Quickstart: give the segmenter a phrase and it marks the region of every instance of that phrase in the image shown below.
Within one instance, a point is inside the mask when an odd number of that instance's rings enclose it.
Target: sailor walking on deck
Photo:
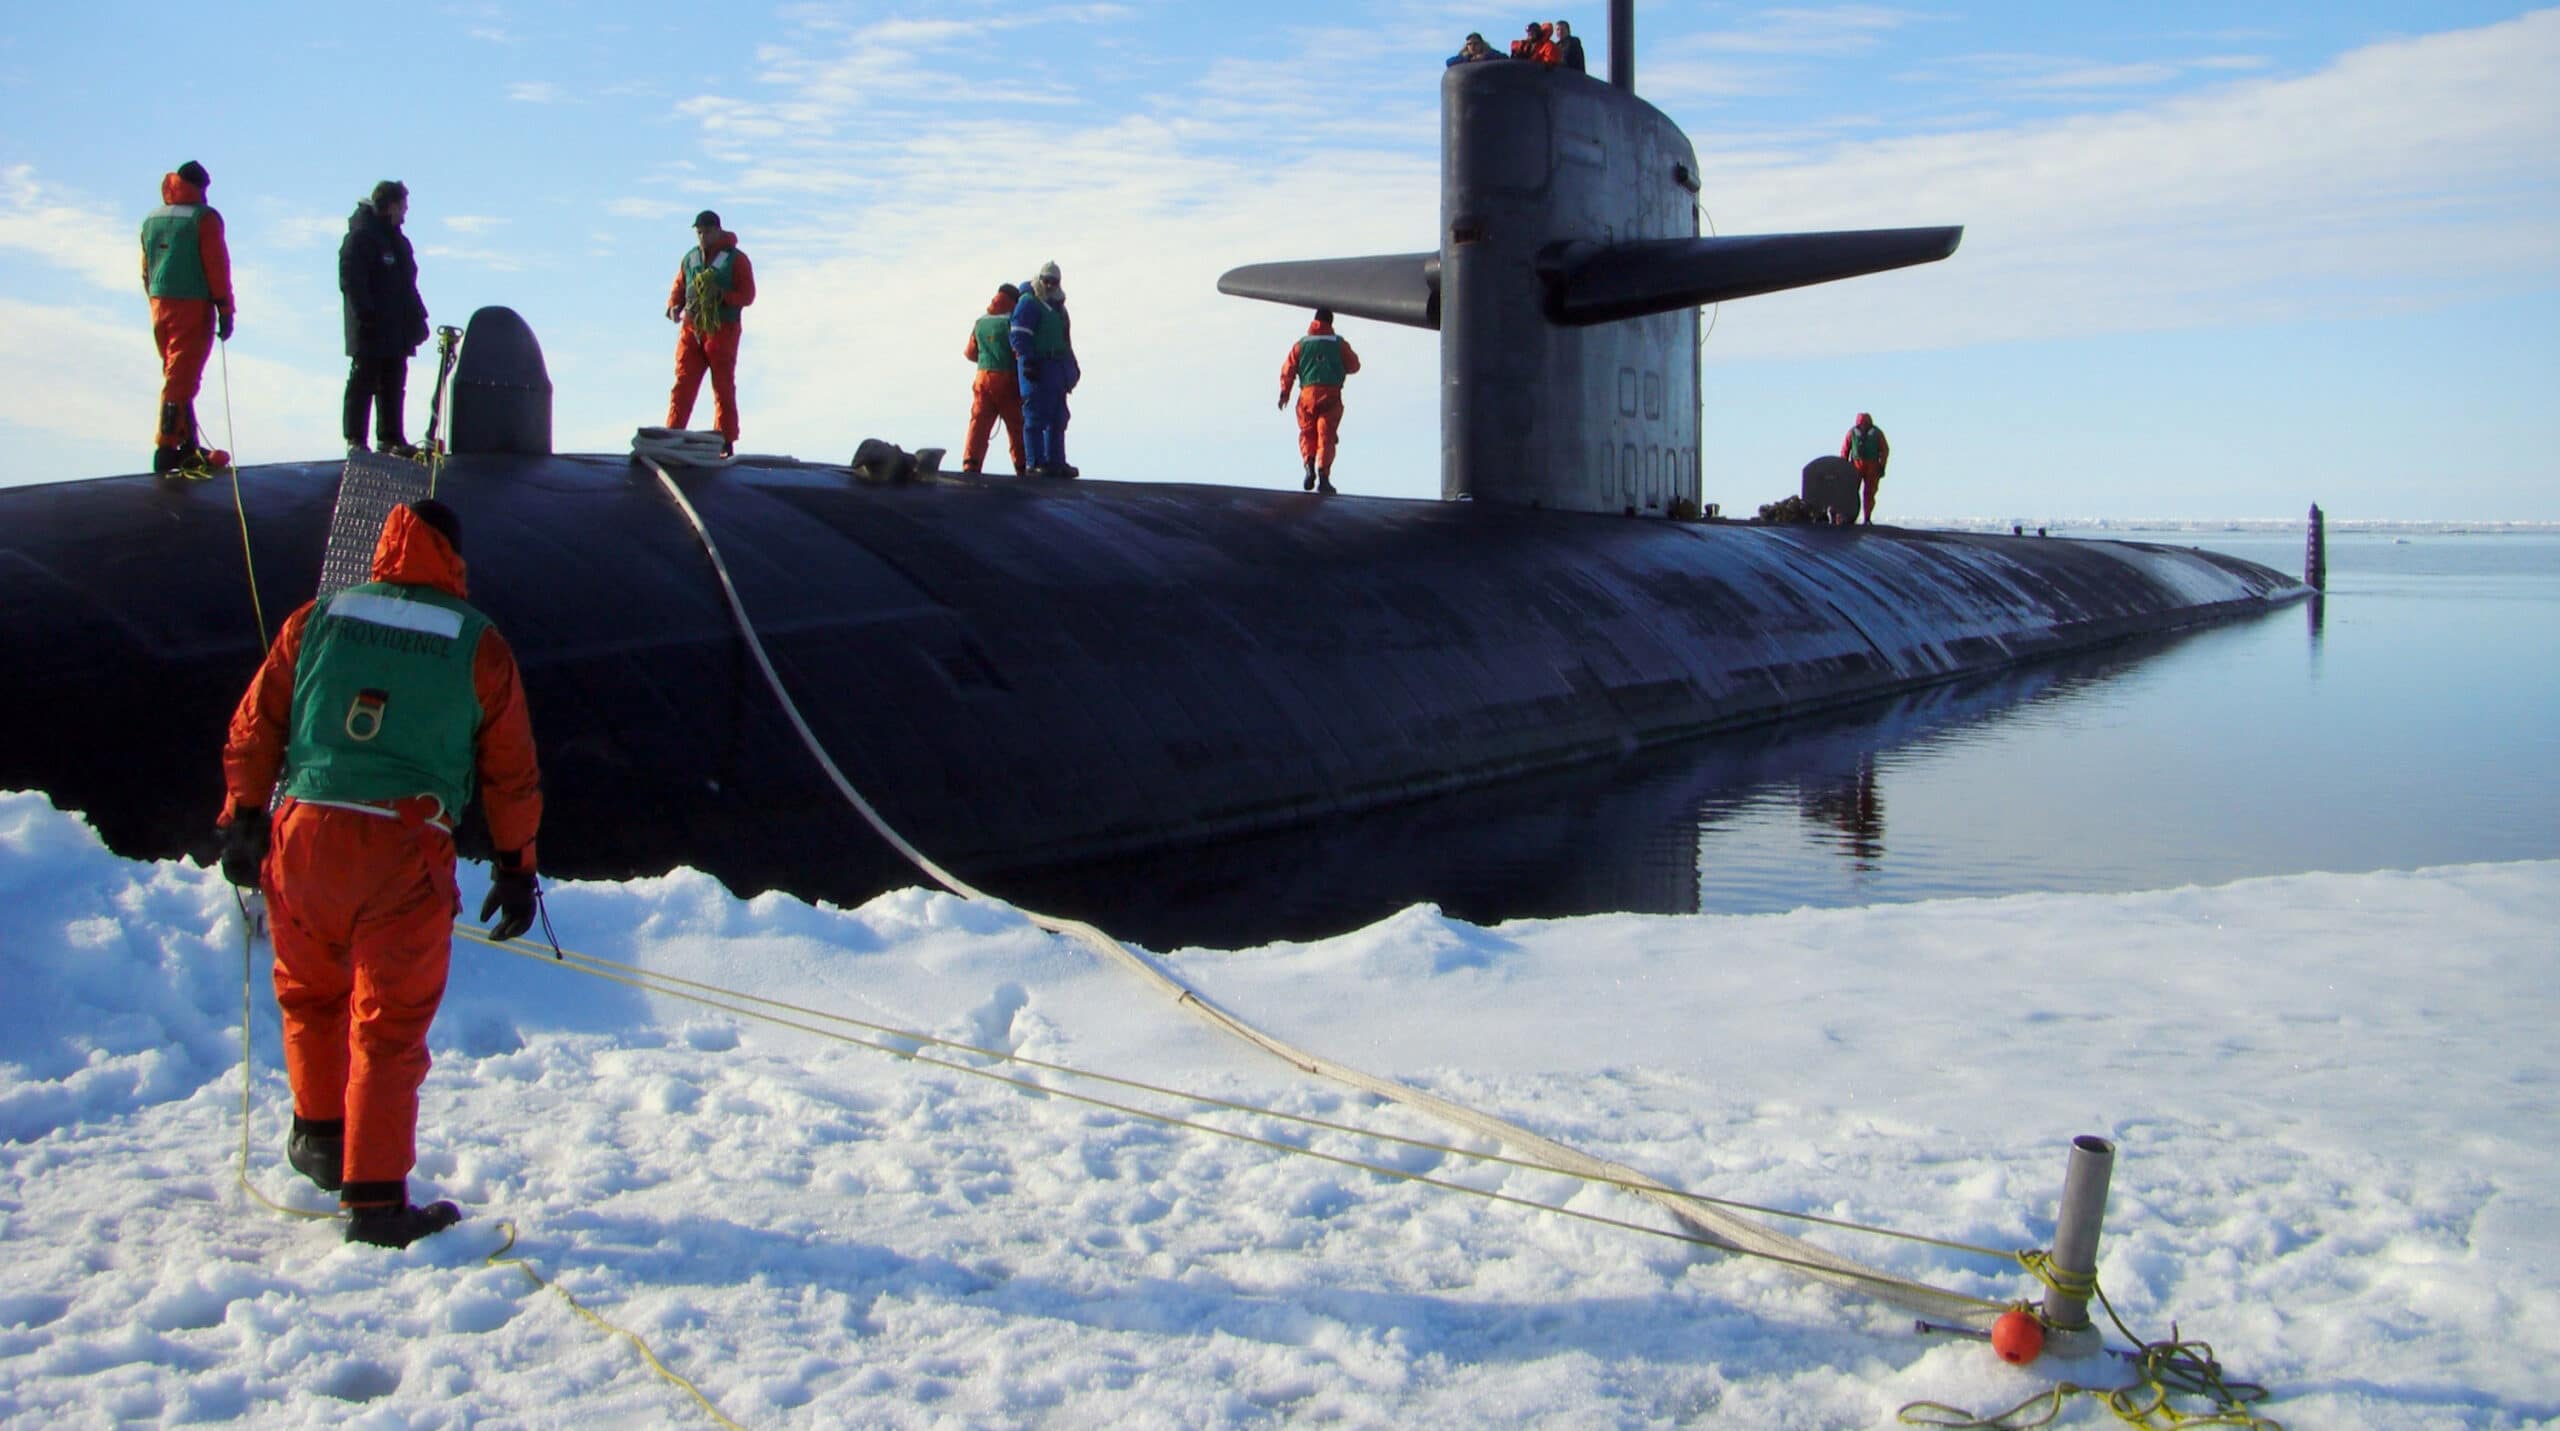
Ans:
[[[234,329],[234,299],[223,217],[205,201],[210,172],[191,159],[162,178],[162,204],[140,226],[141,278],[150,303],[155,340],[164,365],[152,472],[166,473],[209,464],[199,439],[194,404],[216,337],[226,341]]]
[[[681,324],[666,426],[680,430],[687,427],[706,371],[711,381],[716,427],[723,439],[721,456],[733,456],[740,433],[735,373],[742,331],[742,310],[756,300],[752,264],[714,211],[704,210],[695,217],[696,245],[685,252],[667,302],[667,318]]]
[[[1283,360],[1278,406],[1287,408],[1293,383],[1298,387],[1297,419],[1300,451],[1304,467],[1302,488],[1330,495],[1336,491],[1329,477],[1338,448],[1338,433],[1343,412],[1342,389],[1348,375],[1361,371],[1357,353],[1333,331],[1333,313],[1328,309],[1316,309],[1306,335],[1295,342]]]
[[[1857,471],[1862,485],[1863,522],[1871,525],[1877,492],[1889,458],[1889,444],[1882,430],[1873,424],[1870,413],[1860,412],[1844,438],[1839,456],[1849,459]]]
[[[1052,260],[1022,290],[1009,325],[1009,343],[1016,358],[1023,403],[1026,448],[1032,476],[1075,478],[1080,470],[1067,463],[1062,438],[1070,416],[1067,399],[1080,380],[1059,266]]]

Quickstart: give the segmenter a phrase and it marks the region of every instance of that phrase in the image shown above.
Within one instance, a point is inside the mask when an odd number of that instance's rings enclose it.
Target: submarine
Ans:
[[[224,725],[282,615],[310,597],[402,480],[427,478],[462,518],[474,599],[514,645],[532,710],[548,796],[541,862],[553,877],[625,879],[691,865],[745,896],[770,889],[850,905],[918,876],[824,778],[737,624],[747,620],[817,745],[905,839],[984,889],[1065,869],[1108,884],[1111,865],[1812,715],[2150,634],[2260,613],[2310,589],[2254,562],[2163,545],[1707,520],[1700,452],[1699,306],[1948,258],[1960,228],[1702,237],[1695,152],[1678,126],[1635,93],[1632,0],[1613,0],[1608,78],[1511,60],[1452,66],[1441,79],[1442,190],[1437,243],[1417,253],[1246,264],[1219,279],[1224,293],[1437,330],[1441,341],[1441,500],[1370,498],[1181,483],[1040,480],[939,473],[885,483],[844,464],[750,457],[704,468],[551,450],[550,377],[535,334],[504,307],[475,314],[451,374],[447,457],[432,469],[378,459],[253,465],[213,483],[131,475],[0,489],[0,663],[14,697],[0,716],[0,789],[42,789],[128,858],[210,857]]]

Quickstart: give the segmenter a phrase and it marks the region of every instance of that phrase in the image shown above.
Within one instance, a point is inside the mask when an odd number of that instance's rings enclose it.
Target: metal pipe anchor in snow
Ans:
[[[2116,1148],[2110,1140],[2094,1135],[2081,1135],[2072,1140],[2051,1256],[2055,1279],[2045,1294],[2042,1319],[2047,1327],[2045,1351],[2060,1356],[2082,1356],[2100,1350],[2100,1335],[2088,1315],[2089,1296],[2095,1287],[2096,1257]]]

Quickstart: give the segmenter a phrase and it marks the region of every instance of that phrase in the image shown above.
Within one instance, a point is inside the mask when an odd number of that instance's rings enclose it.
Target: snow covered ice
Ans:
[[[1887,1426],[1915,1398],[1996,1411],[2057,1380],[2116,1380],[2106,1360],[2004,1366],[1979,1341],[1915,1336],[1908,1315],[1762,1263],[1156,1123],[599,981],[541,959],[460,943],[424,1096],[416,1193],[460,1201],[469,1220],[402,1253],[341,1245],[335,1224],[277,1216],[238,1189],[242,931],[217,871],[121,861],[38,794],[0,798],[0,1419],[27,1426],[242,1420],[262,1425],[711,1424],[632,1348],[492,1256],[514,1223],[519,1255],[750,1426]],[[2070,1137],[2101,1132],[2119,1145],[2099,1278],[2138,1333],[2202,1337],[2288,1427],[2526,1427],[2560,1416],[2555,991],[2560,862],[2271,879],[2129,895],[2026,896],[1739,917],[1600,916],[1475,928],[1422,908],[1319,942],[1169,956],[1181,977],[1286,1040],[1467,1102],[1695,1192],[2002,1247],[2046,1246]],[[1464,1143],[1417,1115],[1306,1077],[1226,1037],[1016,912],[908,889],[843,912],[678,875],[550,888],[551,913],[572,950],[990,1049],[1440,1142]],[[1668,1218],[1624,1192],[960,1056],[957,1061],[1274,1140],[1669,1230]],[[278,1156],[287,1112],[262,945],[255,953],[252,1181],[278,1202],[328,1207]],[[2013,1266],[1815,1228],[1810,1239],[1917,1278],[1996,1299],[2033,1290]],[[2061,1424],[2114,1424],[2084,1400]]]

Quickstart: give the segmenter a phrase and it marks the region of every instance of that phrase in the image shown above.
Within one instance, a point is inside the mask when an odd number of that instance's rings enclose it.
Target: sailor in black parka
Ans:
[[[346,352],[351,361],[344,397],[342,430],[351,453],[365,448],[367,413],[371,408],[378,449],[401,457],[418,455],[405,438],[404,408],[407,362],[429,334],[427,310],[417,286],[418,263],[403,230],[409,191],[397,180],[379,182],[351,214],[339,258]]]

